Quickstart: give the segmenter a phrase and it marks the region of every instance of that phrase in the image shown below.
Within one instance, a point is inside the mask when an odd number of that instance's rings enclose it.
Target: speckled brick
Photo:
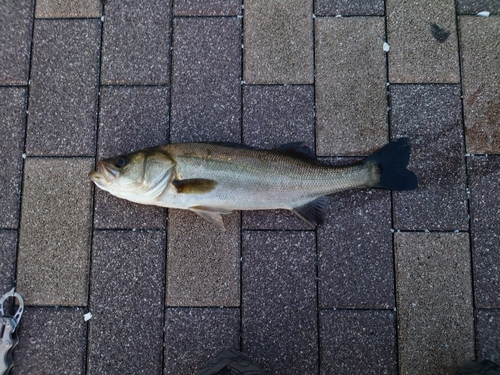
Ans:
[[[388,191],[374,189],[363,191],[348,191],[331,196],[325,223],[318,228],[319,278],[319,297],[320,307],[329,308],[394,308],[393,256],[392,252],[391,215],[390,195]]]
[[[88,374],[116,374],[120,373],[147,374],[159,374],[162,366],[165,265],[165,231],[95,231],[93,241],[92,270],[91,282],[92,288],[89,309],[93,316],[89,323],[88,350]]]
[[[310,84],[314,82],[313,71],[313,20],[312,16],[313,6],[313,0],[280,0],[276,1],[258,0],[246,0],[245,4],[244,27],[245,32],[244,41],[244,79],[246,83],[257,84],[278,84],[282,83],[299,84]]]
[[[98,79],[99,57],[100,24],[98,20],[88,19],[84,20],[39,20],[35,24],[27,137],[26,148],[28,155],[93,155],[95,151],[95,131],[97,116]]]
[[[76,308],[43,308],[27,307],[24,312],[19,327],[19,342],[14,351],[14,366],[11,372],[20,375],[28,375],[37,374],[41,375],[60,374],[72,375],[77,374],[84,374],[84,365],[86,346],[86,324],[84,320],[84,310]]]
[[[487,18],[481,17],[464,16],[459,18],[461,55],[464,97],[464,114],[466,130],[467,151],[473,153],[500,153],[500,71],[499,67],[500,55],[500,17],[491,17]]]
[[[241,22],[236,18],[177,18],[174,22],[174,38],[172,90],[171,142],[208,141],[224,141],[241,142],[240,120],[241,84]]]
[[[239,229],[240,217],[238,213],[223,216],[226,231],[222,231],[213,224],[189,211],[170,209],[169,213],[168,232],[167,289],[167,305],[172,306],[239,306],[240,302],[239,247],[240,234]]]
[[[463,125],[461,113],[460,87],[450,85],[395,85],[390,87],[392,116],[392,138],[410,137],[412,149],[409,165],[409,169],[415,172],[420,182],[416,191],[394,192],[394,225],[396,229],[468,230],[466,197],[463,134]]]
[[[478,309],[476,312],[476,334],[477,354],[479,359],[487,359],[495,361],[498,365],[500,362],[500,311],[489,309]]]
[[[315,0],[315,15],[325,15],[329,16],[336,15],[350,16],[379,15],[384,15],[384,0],[372,0],[368,1],[364,0]]]
[[[386,60],[382,46],[384,41],[384,20],[379,17],[353,17],[349,18],[316,18],[316,77],[317,153],[324,156],[337,155],[361,155],[368,154],[387,142]]]
[[[0,118],[2,122],[0,129],[0,173],[1,177],[0,182],[0,228],[10,228],[17,229],[19,216],[23,161],[22,156],[24,147],[26,98],[26,89],[22,88],[10,88],[0,87]]]
[[[99,0],[37,0],[36,7],[36,18],[77,18],[81,17],[86,18],[97,17],[101,17],[101,1]]]
[[[286,143],[295,142],[304,142],[304,145],[314,150],[314,91],[312,86],[299,85],[301,86],[245,86],[243,92],[243,143],[259,148],[274,148]],[[268,210],[264,211],[243,211],[243,227],[253,229],[311,229],[310,225],[289,212],[282,210]]]
[[[206,0],[201,2],[197,0],[176,0],[174,3],[174,14],[177,16],[235,16],[241,14],[241,0]]]
[[[399,361],[400,374],[453,374],[461,364],[474,358],[474,337],[469,238],[468,233],[395,233],[396,286],[397,296]]]
[[[320,374],[324,375],[335,374],[398,374],[396,352],[396,330],[395,313],[391,311],[366,311],[346,310],[342,311],[324,310],[320,312],[320,352],[321,362]]]
[[[390,45],[389,60],[389,82],[394,83],[458,83],[460,79],[456,26],[455,4],[454,0],[423,2],[418,2],[411,0],[386,0],[387,22],[387,38]]]
[[[87,304],[88,274],[88,261],[90,253],[91,209],[92,204],[91,187],[87,174],[93,163],[93,159],[81,158],[76,159],[56,158],[28,158],[25,164],[19,249],[17,274],[18,278],[17,289],[24,297],[27,305],[73,305],[82,306]]]
[[[17,252],[17,244],[18,232],[14,230],[0,230],[0,294],[2,295],[14,287],[16,258]]]
[[[471,224],[471,232],[473,256],[475,300],[476,307],[487,308],[500,308],[500,297],[498,291],[500,287],[500,235],[498,229],[500,225],[500,156],[472,157],[468,159]]]
[[[233,308],[168,308],[166,312],[165,325],[165,340],[164,373],[169,375],[194,374],[199,370],[220,351],[227,348],[239,349],[240,310]]]
[[[103,87],[101,91],[98,157],[102,158],[115,156],[160,144],[166,143],[169,126],[169,92],[167,87]],[[165,228],[166,218],[166,209],[157,207],[136,204],[115,197],[97,188],[96,196],[94,222],[96,228]]]
[[[8,1],[0,1],[0,15],[2,15],[0,26],[0,67],[0,85],[25,85],[28,81],[29,63],[31,43],[31,38],[33,14],[33,0],[29,0],[20,2]]]
[[[254,232],[243,232],[242,319],[243,352],[260,364],[265,372],[271,374],[308,374],[317,373],[318,366],[317,353],[317,334],[315,248],[315,234],[311,232]]]
[[[497,0],[457,0],[457,14],[470,14],[475,15],[480,12],[484,11],[488,11],[493,14],[500,14],[500,2]]]
[[[170,15],[171,1],[155,0],[146,2],[138,0],[130,1],[106,1],[104,9],[105,15],[103,30],[102,65],[101,80],[103,84],[169,84],[170,56]]]

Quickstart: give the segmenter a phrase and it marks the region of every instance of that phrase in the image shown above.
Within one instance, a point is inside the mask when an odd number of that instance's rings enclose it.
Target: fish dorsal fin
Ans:
[[[210,144],[227,147],[243,149],[254,149],[254,147],[234,142],[225,142],[220,141],[222,142],[200,142],[203,143]]]
[[[221,215],[224,214],[229,214],[233,211],[227,209],[219,208],[215,208],[203,206],[193,206],[188,208],[197,214],[201,217],[211,222],[221,229],[221,230],[225,231],[225,229]]]
[[[274,149],[274,151],[308,162],[317,163],[314,153],[308,147],[304,146],[302,142],[295,142],[291,143],[284,144]]]
[[[319,224],[323,224],[327,209],[329,201],[328,197],[323,196],[318,198],[303,205],[293,208],[291,211],[305,221],[314,226]]]
[[[202,194],[210,192],[217,186],[217,181],[208,179],[195,178],[197,179],[173,180],[172,185],[177,189],[177,193],[188,194]]]

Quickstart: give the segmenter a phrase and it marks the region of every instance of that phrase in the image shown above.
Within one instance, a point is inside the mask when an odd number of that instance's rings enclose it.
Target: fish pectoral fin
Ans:
[[[227,209],[219,208],[214,208],[202,206],[193,206],[188,209],[192,211],[197,214],[201,217],[211,222],[221,229],[221,230],[225,231],[225,229],[221,215],[224,214],[229,214],[233,211]]]
[[[174,180],[172,181],[172,185],[177,189],[177,193],[188,194],[199,194],[208,193],[215,189],[217,185],[217,181],[209,179],[195,178],[196,179]]]
[[[329,200],[327,196],[323,196],[318,198],[303,205],[291,209],[292,212],[305,221],[310,224],[314,226],[323,223],[326,213]]]

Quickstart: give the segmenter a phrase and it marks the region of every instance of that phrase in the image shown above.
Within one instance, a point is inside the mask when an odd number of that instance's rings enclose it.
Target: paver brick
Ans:
[[[241,142],[240,118],[241,86],[241,22],[236,18],[175,18],[174,23],[174,40],[172,88],[171,142],[207,141],[224,141]]]
[[[82,17],[86,18],[99,17],[101,16],[101,1],[99,0],[37,0],[36,5],[36,11],[35,16],[38,18],[77,18]]]
[[[91,282],[92,288],[89,310],[92,314],[92,318],[89,322],[88,351],[88,374],[161,374],[164,304],[165,260],[165,231],[95,231],[93,241],[92,268]]]
[[[364,0],[315,0],[315,14],[320,15],[335,16],[333,15],[352,16],[384,15],[384,0],[372,0],[368,1]]]
[[[499,67],[500,55],[500,17],[491,17],[487,18],[481,17],[463,16],[459,17],[461,57],[462,67],[464,98],[464,114],[466,130],[466,141],[467,151],[473,153],[500,153],[500,71]]]
[[[0,85],[26,85],[28,82],[28,76],[30,61],[31,38],[34,2],[26,0],[17,2],[11,1],[0,1],[0,13],[1,17],[0,28]]]
[[[18,232],[14,230],[0,230],[0,298],[5,293],[13,288],[16,276],[15,271],[17,249],[17,244]]]
[[[410,233],[395,233],[396,286],[397,296],[399,358],[400,374],[452,374],[465,362],[474,358],[474,337],[469,238],[468,233]]]
[[[447,230],[468,230],[464,160],[463,127],[461,112],[460,88],[453,85],[392,85],[391,90],[392,138],[409,137],[411,142],[412,150],[408,168],[416,173],[419,181],[419,187],[413,191],[394,192],[394,229]]]
[[[24,312],[19,327],[19,342],[14,351],[14,366],[11,372],[20,375],[29,375],[38,374],[42,375],[57,374],[84,374],[84,365],[86,346],[86,325],[84,321],[84,311],[77,308],[49,308],[27,307]]]
[[[470,14],[475,15],[480,12],[484,11],[488,11],[493,14],[500,14],[500,2],[496,0],[457,0],[457,14]]]
[[[222,231],[213,224],[189,211],[170,209],[168,221],[167,289],[167,306],[240,306],[240,272],[239,252],[240,236],[239,229],[240,217],[238,213],[223,216],[226,231]]]
[[[314,150],[314,86],[301,85],[299,86],[244,86],[243,93],[243,143],[259,148],[274,148],[286,143],[295,142],[303,142],[309,149]],[[243,211],[243,227],[251,229],[312,229],[309,225],[289,212],[282,210],[268,210],[264,211]]]
[[[13,228],[17,229],[19,218],[21,187],[22,185],[22,172],[23,162],[22,155],[24,150],[26,97],[26,89],[22,88],[12,88],[0,87],[0,118],[2,122],[2,126],[0,126],[0,176],[2,176],[0,180],[0,228]]]
[[[186,374],[194,374],[199,370],[220,351],[227,348],[239,349],[240,310],[233,308],[167,308],[165,323],[165,345],[164,366],[165,374],[173,375]]]
[[[319,303],[321,308],[394,308],[394,283],[391,224],[390,215],[391,209],[389,192],[381,190],[368,190],[366,191],[348,191],[332,195],[324,224],[317,229],[318,242],[319,264],[318,268],[319,286]]]
[[[257,0],[246,0],[245,5],[244,28],[244,79],[246,83],[255,84],[281,84],[285,83],[296,84],[310,84],[314,82],[313,71],[313,21],[312,16],[313,0],[279,0],[275,1]]]
[[[243,257],[242,294],[242,320],[243,352],[257,362],[268,374],[309,374],[316,373],[318,368],[317,351],[317,328],[315,266],[315,234],[311,232],[267,232],[263,231],[255,232],[249,231],[243,233],[242,253]]]
[[[491,309],[478,309],[476,312],[476,331],[477,357],[480,359],[487,359],[495,361],[498,365],[500,361],[500,311]]]
[[[382,47],[384,39],[384,20],[379,17],[351,17],[347,18],[316,18],[316,75],[317,153],[322,156],[341,155],[357,155],[368,154],[387,142],[387,122],[386,71],[385,54]]]
[[[128,85],[133,84],[169,84],[170,58],[170,16],[171,1],[155,0],[146,2],[139,0],[131,0],[129,1],[106,1],[104,8],[105,17],[103,28],[102,65],[101,80],[102,84]]]
[[[398,374],[397,368],[396,341],[396,324],[395,313],[391,311],[366,310],[368,311],[344,310],[337,311],[331,310],[321,310],[320,315],[320,354],[321,362],[320,374],[324,375],[333,374]]]
[[[241,0],[206,0],[202,2],[195,0],[176,0],[174,3],[174,10],[175,16],[235,16],[241,14]]]
[[[97,111],[100,21],[93,19],[83,20],[36,20],[35,25],[27,135],[26,149],[28,154],[41,156],[54,155],[93,155],[95,148],[95,132]]]
[[[500,308],[500,297],[498,291],[500,287],[500,234],[498,230],[500,226],[500,156],[480,157],[468,157],[469,182],[470,194],[471,234],[473,258],[475,301],[476,307],[485,308]]]
[[[387,38],[390,45],[389,60],[389,82],[394,83],[458,83],[460,79],[455,13],[455,0],[423,2],[418,2],[411,0],[387,0],[386,4],[387,20]]]
[[[71,305],[82,306],[87,304],[88,274],[90,249],[92,196],[90,182],[86,176],[94,161],[88,158],[69,159],[63,158],[27,158],[25,164],[23,197],[17,270],[18,276],[17,290],[24,296],[27,305]]]
[[[101,91],[98,155],[99,159],[131,152],[144,148],[166,143],[169,129],[169,91],[167,87],[103,87]],[[119,199],[97,188],[96,192],[94,222],[96,228],[165,228],[166,222],[166,209],[154,206],[139,205],[125,200]]]

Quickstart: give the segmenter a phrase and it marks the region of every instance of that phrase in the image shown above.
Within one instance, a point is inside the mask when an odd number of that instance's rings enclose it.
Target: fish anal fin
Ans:
[[[189,209],[201,217],[214,224],[219,228],[225,232],[225,229],[222,218],[221,214],[229,214],[233,211],[229,210],[202,206],[193,206],[189,208]]]
[[[293,208],[291,211],[299,217],[308,223],[314,226],[319,224],[323,224],[327,209],[329,201],[328,197],[324,196],[318,198],[300,206]]]
[[[217,185],[217,181],[209,179],[195,178],[196,179],[174,180],[172,181],[172,185],[177,189],[177,193],[188,194],[201,194],[208,193],[215,189]]]

